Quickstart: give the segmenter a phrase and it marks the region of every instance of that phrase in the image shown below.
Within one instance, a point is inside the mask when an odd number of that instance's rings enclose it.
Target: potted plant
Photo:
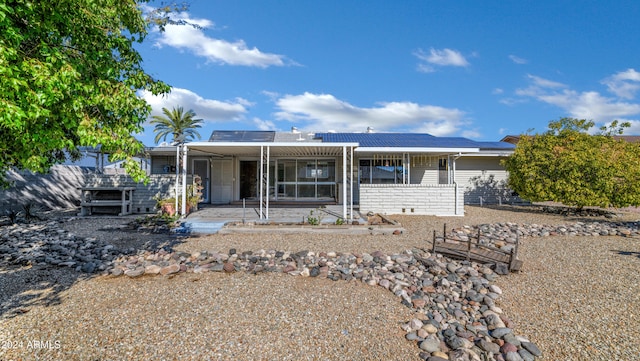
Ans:
[[[165,215],[173,216],[177,213],[176,206],[176,202],[175,197],[164,198],[156,197],[156,207],[160,210],[162,214],[167,214]],[[180,209],[180,203],[178,206],[179,206]]]
[[[156,201],[156,207],[164,214],[171,216],[175,215],[182,210],[182,197],[178,196],[178,208],[176,209],[176,197],[163,197],[157,194],[154,198]],[[187,214],[194,210],[198,210],[198,204],[202,199],[202,193],[199,191],[203,188],[197,184],[187,186],[187,190],[186,205],[185,209]]]

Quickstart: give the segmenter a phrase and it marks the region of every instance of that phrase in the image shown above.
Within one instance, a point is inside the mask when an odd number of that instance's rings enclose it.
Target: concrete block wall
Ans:
[[[130,177],[125,175],[115,175],[93,174],[87,181],[85,186],[125,187],[135,187],[133,194],[132,209],[133,213],[155,213],[157,210],[155,197],[167,198],[175,196],[175,175],[155,174],[150,175],[148,183],[136,182]],[[192,176],[188,174],[187,179],[188,186],[192,181]]]
[[[464,190],[454,184],[432,185],[410,184],[401,185],[371,184],[360,184],[360,213],[366,213],[370,211],[385,214],[403,214],[447,216],[464,216]]]
[[[10,171],[6,173],[6,179],[14,185],[7,189],[0,189],[0,209],[6,210],[12,209],[20,210],[23,205],[28,204],[38,205],[46,209],[66,209],[78,206],[80,202],[80,192],[78,188],[85,185],[86,179],[95,171],[86,167],[61,165],[57,165],[52,167],[48,173],[44,174],[33,173],[28,171]]]

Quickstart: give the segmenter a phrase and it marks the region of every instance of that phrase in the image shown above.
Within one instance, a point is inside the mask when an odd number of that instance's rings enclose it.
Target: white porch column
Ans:
[[[269,191],[270,187],[269,182],[270,154],[270,146],[266,146],[266,161],[265,170],[264,170],[266,174],[265,181],[265,185],[266,189],[264,191],[266,192],[265,197],[265,217],[268,221],[269,217],[269,198],[270,196]]]
[[[264,167],[264,146],[260,146],[260,156],[259,177],[259,203],[260,203],[259,208],[259,217],[262,221],[263,217],[263,191]]]
[[[347,192],[347,147],[343,146],[343,180],[343,195],[342,199],[343,203],[343,218],[347,220],[347,201],[348,197]]]
[[[182,203],[181,216],[183,219],[186,215],[187,188],[186,180],[187,176],[187,156],[188,148],[186,144],[185,143],[183,150],[182,175]]]
[[[176,144],[176,154],[175,167],[176,171],[175,198],[175,211],[178,212],[180,211],[178,205],[179,207],[179,186],[180,180],[179,175],[180,177],[180,149],[181,145],[180,144]]]
[[[411,155],[408,153],[404,153],[403,156],[403,184],[410,184],[410,179],[411,179],[410,175],[411,163]]]
[[[353,221],[354,217],[353,208],[353,197],[354,189],[353,191],[354,186],[353,171],[353,166],[354,146],[350,147],[350,176],[349,178],[351,183],[349,187],[349,191],[350,195],[349,194],[350,204],[350,210],[349,212],[351,220]]]
[[[456,162],[457,158],[458,157],[455,156],[451,157],[451,182],[449,183],[455,183],[456,181],[456,175],[455,177],[456,169]]]

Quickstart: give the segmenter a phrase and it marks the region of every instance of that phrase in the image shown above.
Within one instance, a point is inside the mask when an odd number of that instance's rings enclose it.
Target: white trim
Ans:
[[[190,147],[258,147],[262,146],[279,147],[318,147],[337,148],[349,146],[358,147],[358,143],[352,142],[339,143],[307,142],[280,142],[282,143],[274,142],[192,142],[188,143]]]
[[[359,147],[354,151],[362,153],[371,152],[376,152],[380,153],[384,152],[389,153],[459,153],[463,152],[470,153],[475,153],[480,152],[480,148],[447,148],[429,147],[425,148],[419,147]]]
[[[495,152],[479,151],[481,152],[471,154],[467,154],[463,153],[460,155],[463,157],[507,157],[511,156],[514,152],[513,151],[501,152]]]

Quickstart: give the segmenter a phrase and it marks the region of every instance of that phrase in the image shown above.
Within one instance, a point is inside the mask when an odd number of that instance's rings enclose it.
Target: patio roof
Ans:
[[[262,148],[268,147],[271,156],[284,156],[307,157],[330,156],[337,156],[342,155],[344,147],[357,147],[358,143],[331,143],[309,142],[284,142],[280,143],[266,142],[195,142],[186,144],[190,152],[200,152],[204,154],[219,155],[223,156],[228,155],[241,155],[252,156],[259,155]]]

